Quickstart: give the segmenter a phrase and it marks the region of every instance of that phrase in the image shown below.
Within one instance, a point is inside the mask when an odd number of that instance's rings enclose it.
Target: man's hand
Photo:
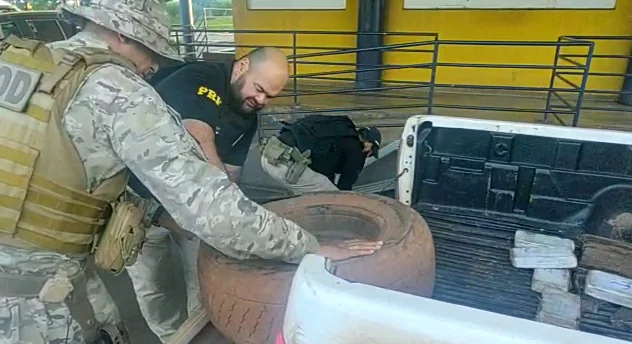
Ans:
[[[353,240],[344,241],[324,244],[322,244],[316,254],[335,260],[342,260],[355,257],[368,255],[372,254],[381,249],[383,242],[379,241]]]

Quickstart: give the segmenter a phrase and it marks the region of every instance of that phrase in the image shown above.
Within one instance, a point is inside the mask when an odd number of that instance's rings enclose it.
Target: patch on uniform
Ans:
[[[207,98],[213,102],[218,106],[222,105],[222,100],[221,98],[215,91],[204,86],[199,86],[197,92],[197,96],[202,96]]]
[[[42,73],[34,70],[29,69],[4,61],[0,61],[0,105],[17,112],[23,112],[31,96],[34,92],[37,86]]]

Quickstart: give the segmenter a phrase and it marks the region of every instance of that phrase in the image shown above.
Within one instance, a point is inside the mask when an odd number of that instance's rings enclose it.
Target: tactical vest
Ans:
[[[336,142],[343,137],[357,137],[358,135],[355,124],[346,116],[314,115],[310,115],[291,123],[281,122],[285,125],[280,131],[280,133],[287,131],[291,132],[296,142],[296,147],[302,152],[309,150],[311,151],[311,156],[315,158],[323,157],[327,154],[335,154],[337,149]]]
[[[46,47],[43,42],[10,36],[0,43],[0,244],[67,254],[89,254],[97,235],[102,231],[111,212],[111,204],[123,193],[130,173],[125,169],[92,191],[88,192],[85,167],[62,125],[62,118],[67,106],[90,73],[103,64],[112,63],[130,68],[132,63],[104,49],[86,48],[70,51],[61,49],[55,50]]]

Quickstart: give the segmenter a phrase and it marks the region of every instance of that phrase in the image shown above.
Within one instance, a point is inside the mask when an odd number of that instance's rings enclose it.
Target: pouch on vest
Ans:
[[[94,260],[96,265],[115,274],[119,274],[123,270],[125,266],[130,266],[135,262],[140,251],[145,237],[145,231],[143,223],[144,214],[142,209],[133,202],[126,201],[122,201],[116,205],[112,215],[95,248],[94,253]]]
[[[280,142],[277,137],[271,137],[266,143],[263,147],[262,154],[271,165],[276,166],[278,165],[281,159],[286,153],[289,147]]]

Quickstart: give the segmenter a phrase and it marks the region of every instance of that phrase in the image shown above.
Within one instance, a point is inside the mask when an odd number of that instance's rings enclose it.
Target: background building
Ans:
[[[627,36],[632,35],[632,0],[522,0],[376,0],[232,0],[234,28],[238,30],[341,31],[356,32],[363,17],[360,4],[375,3],[374,8],[383,7],[378,11],[367,15],[376,22],[375,29],[387,32],[418,32],[437,33],[440,40],[502,40],[525,41],[555,41],[562,35]],[[472,63],[537,64],[552,65],[556,48],[546,47],[501,48],[493,46],[441,46],[438,58],[441,63]],[[436,80],[438,84],[471,85],[548,86],[551,70],[523,69],[516,70],[498,69],[463,68],[444,66],[437,71]],[[313,34],[249,33],[235,33],[236,45],[246,46],[237,50],[237,56],[254,45],[292,46],[295,39],[298,47],[357,47],[358,37],[352,34]],[[402,66],[431,61],[428,54],[387,51],[382,56],[382,63]],[[380,79],[394,81],[422,81],[430,79],[428,70],[412,70],[407,68],[383,71]],[[632,40],[598,42],[595,53],[629,55]],[[607,72],[624,73],[628,60],[620,59],[595,60],[592,69]],[[591,77],[587,88],[595,89],[620,90],[623,78]],[[306,59],[302,61],[357,62],[354,53]],[[296,69],[299,74],[336,70],[334,66],[299,64]],[[380,42],[386,45],[418,41],[428,38],[388,35]],[[297,55],[325,50],[298,48]],[[341,78],[349,78],[350,74],[335,76]],[[567,53],[574,53],[570,47]],[[289,55],[294,52],[287,48]]]

